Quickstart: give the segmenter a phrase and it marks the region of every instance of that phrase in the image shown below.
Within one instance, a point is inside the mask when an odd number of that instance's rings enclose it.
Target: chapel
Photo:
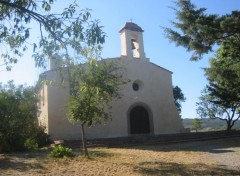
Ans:
[[[146,57],[144,50],[143,34],[144,30],[136,24],[132,22],[128,22],[120,29],[121,49],[121,57],[111,58],[112,61],[118,63],[116,64],[123,69],[122,76],[130,81],[122,86],[120,90],[122,97],[117,100],[112,102],[111,119],[105,123],[89,128],[86,127],[85,134],[87,139],[111,138],[120,137],[126,137],[136,135],[151,135],[166,134],[181,133],[185,132],[182,122],[174,103],[172,79],[172,72],[151,62],[149,58]],[[39,105],[39,111],[38,120],[40,125],[45,127],[47,132],[52,140],[79,140],[81,135],[80,126],[71,124],[66,117],[66,106],[68,102],[70,89],[68,83],[64,88],[59,86],[61,81],[60,76],[56,69],[56,64],[54,59],[50,59],[50,69],[44,73],[46,79],[50,81],[52,80],[56,81],[54,85],[42,85],[39,90],[39,94],[41,98]]]

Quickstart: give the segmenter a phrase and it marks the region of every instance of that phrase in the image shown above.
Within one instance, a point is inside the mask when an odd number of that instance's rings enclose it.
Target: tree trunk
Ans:
[[[233,124],[231,124],[231,121],[227,121],[227,132],[230,132],[233,126]]]
[[[81,128],[82,140],[82,144],[84,151],[85,156],[88,156],[88,152],[86,144],[85,134],[84,129],[84,124],[81,124]]]

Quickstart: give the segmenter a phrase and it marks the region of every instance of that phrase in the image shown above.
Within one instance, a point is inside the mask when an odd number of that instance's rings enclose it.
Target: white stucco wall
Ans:
[[[44,127],[46,132],[49,133],[48,126],[49,128],[48,119],[48,98],[47,100],[48,95],[46,94],[48,94],[47,89],[48,89],[46,85],[43,85],[39,90],[39,100],[38,105],[39,109],[38,114],[38,122],[40,126]]]
[[[147,59],[134,58],[130,59],[124,56],[121,58],[112,59],[119,64],[118,65],[123,67],[121,71],[124,77],[131,80],[128,84],[122,85],[121,90],[122,98],[113,102],[112,111],[112,118],[107,123],[90,128],[86,128],[86,138],[105,138],[129,136],[129,116],[130,108],[140,104],[144,106],[148,111],[152,120],[152,133],[155,134],[178,133],[184,131],[184,129],[177,111],[173,100],[171,72],[154,64],[150,63]],[[44,107],[40,116],[44,114],[48,120],[48,131],[52,139],[80,139],[81,134],[79,126],[70,124],[66,117],[66,106],[69,96],[69,92],[68,83],[65,83],[65,88],[60,86],[60,79],[58,75],[54,70],[46,72],[48,80],[55,80],[55,86],[47,86],[47,93],[45,98],[48,102],[48,106]],[[134,91],[132,88],[132,83],[136,80],[141,81],[143,84],[139,91]]]

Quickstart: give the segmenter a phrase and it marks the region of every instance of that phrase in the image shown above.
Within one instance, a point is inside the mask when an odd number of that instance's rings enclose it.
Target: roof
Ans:
[[[171,74],[173,74],[173,72],[167,69],[156,64],[151,62],[146,62],[156,67],[166,71],[170,73]],[[118,59],[119,60],[123,58],[121,57],[116,57],[112,58],[108,58],[102,59],[106,61],[111,60],[109,61],[113,60],[113,61]],[[149,59],[149,58],[148,57],[148,59]]]
[[[129,30],[133,31],[144,32],[144,30],[136,24],[131,22],[126,22],[126,24],[121,28],[119,32],[121,33],[122,31],[126,29]]]

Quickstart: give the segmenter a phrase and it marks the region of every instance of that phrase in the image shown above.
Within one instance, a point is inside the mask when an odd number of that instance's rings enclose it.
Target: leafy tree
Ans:
[[[185,98],[183,93],[181,89],[177,86],[173,87],[173,90],[174,102],[179,114],[181,114],[181,107],[182,109],[181,103],[184,102],[185,102],[186,98]]]
[[[84,130],[85,126],[90,127],[94,125],[99,124],[103,121],[109,119],[110,115],[111,103],[114,98],[120,98],[118,91],[119,91],[119,85],[123,83],[122,79],[117,73],[117,67],[113,65],[110,61],[98,61],[96,57],[90,56],[85,64],[79,66],[75,65],[75,71],[71,72],[72,90],[72,94],[68,106],[68,113],[67,115],[70,122],[80,124],[81,128],[82,140],[85,155],[88,155]]]
[[[102,30],[102,26],[99,26],[99,20],[90,20],[90,10],[79,10],[78,6],[75,2],[71,4],[61,12],[53,13],[52,14],[51,9],[54,4],[54,0],[32,1],[34,0],[11,0],[13,1],[0,0],[0,35],[1,57],[8,70],[10,70],[12,64],[17,62],[24,52],[30,47],[32,47],[34,52],[33,56],[37,67],[45,67],[46,59],[56,54],[61,55],[61,57],[65,59],[65,64],[71,63],[70,53],[80,54],[83,47],[86,45],[90,46],[95,44],[104,43],[105,38],[105,34]],[[31,39],[32,33],[31,34],[32,23],[38,30],[39,43],[32,43]]]
[[[239,117],[239,68],[240,28],[240,11],[232,11],[231,14],[222,15],[222,16],[215,14],[206,14],[206,8],[198,8],[188,0],[178,0],[176,3],[177,8],[172,8],[175,10],[178,21],[172,23],[176,29],[176,30],[169,28],[164,28],[167,36],[171,41],[175,42],[177,46],[183,46],[189,51],[194,51],[191,60],[196,60],[201,59],[203,54],[207,53],[213,50],[213,46],[219,45],[219,49],[216,53],[216,58],[210,59],[210,68],[205,69],[206,75],[209,81],[209,86],[204,90],[202,95],[198,104],[198,112],[201,117],[219,118],[226,121],[228,125],[228,130],[230,130]]]
[[[236,37],[231,37],[221,45],[221,46],[217,51],[214,57],[210,59],[210,67],[205,69],[204,68],[207,77],[209,81],[211,84],[215,84],[234,94],[239,95],[240,91],[240,60],[240,36]],[[235,96],[235,98],[239,99],[239,96]]]
[[[201,119],[196,118],[192,120],[192,125],[194,130],[195,129],[197,133],[198,128],[199,129],[200,129],[202,125],[202,123]]]
[[[223,42],[221,46],[214,57],[210,59],[210,67],[205,69],[205,72],[209,82],[209,84],[205,90],[200,98],[200,102],[198,104],[198,112],[201,117],[209,117],[214,119],[218,118],[227,122],[227,130],[229,131],[234,126],[235,122],[237,122],[240,117],[240,68],[240,50],[239,45],[237,45],[240,41],[240,37],[229,37],[228,41]]]
[[[177,8],[172,7],[176,13],[176,17],[178,21],[172,22],[172,23],[176,30],[169,28],[164,28],[166,36],[172,41],[176,43],[177,46],[182,46],[188,50],[186,51],[193,51],[193,56],[192,54],[191,60],[196,60],[201,59],[203,54],[207,53],[213,50],[213,46],[216,44],[219,45],[226,41],[227,41],[231,38],[239,37],[240,33],[240,11],[233,11],[229,14],[223,15],[222,16],[215,14],[206,14],[206,8],[198,8],[189,0],[178,0],[176,3]],[[237,43],[238,48],[240,43]]]
[[[237,102],[233,101],[228,97],[230,97],[234,96],[232,94],[218,87],[212,87],[208,86],[207,88],[203,90],[203,94],[201,95],[200,100],[197,104],[198,108],[197,107],[197,112],[201,118],[205,118],[208,117],[212,119],[219,119],[225,121],[227,125],[227,131],[230,131],[236,122],[239,120],[240,116],[240,105],[239,101]]]
[[[41,136],[40,136],[43,132],[37,125],[37,120],[36,116],[38,111],[37,104],[38,99],[34,90],[33,87],[26,87],[22,85],[16,87],[12,80],[6,85],[0,84],[0,122],[1,120],[0,127],[0,151],[16,151],[25,149],[24,144],[25,142],[29,141],[30,138],[34,139],[37,144]]]

